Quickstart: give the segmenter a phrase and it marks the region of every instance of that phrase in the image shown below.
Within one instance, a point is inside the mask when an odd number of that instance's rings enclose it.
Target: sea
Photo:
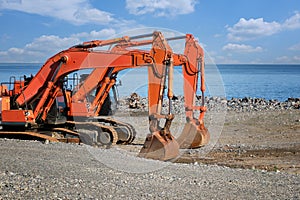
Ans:
[[[206,88],[205,95],[209,97],[217,96],[224,97],[228,99],[249,97],[256,98],[264,98],[268,100],[275,99],[280,101],[284,101],[291,97],[300,98],[300,64],[289,65],[285,64],[278,64],[274,65],[270,64],[225,64],[213,65],[207,64],[205,68],[205,72]],[[135,92],[144,97],[148,96],[148,81],[147,68],[141,68],[137,69],[130,69],[122,71],[119,73],[117,81],[119,96],[121,97],[128,96],[132,93]],[[39,63],[0,63],[0,82],[2,83],[11,81],[15,79],[18,80],[26,75],[26,76],[35,75],[43,65]],[[183,95],[183,84],[182,69],[180,68],[175,68],[173,86],[173,91],[175,95]],[[83,70],[77,73],[90,73],[90,71],[85,71]],[[197,94],[201,94],[199,90]]]

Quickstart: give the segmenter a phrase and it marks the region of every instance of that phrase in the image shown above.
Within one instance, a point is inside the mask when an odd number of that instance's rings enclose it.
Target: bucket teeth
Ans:
[[[174,137],[170,134],[167,136],[162,133],[164,131],[157,131],[150,134],[148,135],[144,144],[138,156],[140,157],[147,158],[164,161],[174,159],[178,157],[179,153],[179,146],[177,142]]]
[[[195,124],[191,122],[187,122],[184,127],[182,134],[177,138],[177,140],[181,149],[194,148],[198,148],[208,144],[210,137],[210,135],[207,128],[205,128],[203,124],[201,125],[195,125]]]

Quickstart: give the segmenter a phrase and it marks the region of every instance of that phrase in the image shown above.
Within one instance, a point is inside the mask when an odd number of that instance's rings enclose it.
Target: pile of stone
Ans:
[[[300,98],[289,98],[285,101],[282,102],[275,99],[267,100],[263,98],[254,98],[246,97],[244,98],[233,98],[227,101],[227,108],[228,110],[241,111],[251,111],[272,110],[279,110],[296,109],[300,109]]]
[[[250,97],[225,99],[225,97],[205,97],[205,105],[209,111],[232,111],[243,112],[252,111],[275,110],[300,109],[300,98],[289,98],[285,101],[281,101],[274,99],[269,100],[262,98],[254,98]],[[175,96],[172,100],[173,113],[184,113],[184,96]],[[147,98],[143,97],[137,96],[135,100],[135,104],[138,105],[135,109],[137,111],[148,111],[148,103]],[[123,98],[119,101],[119,108],[123,110],[129,110],[133,111],[132,100],[132,96],[127,97]],[[163,111],[167,111],[169,107],[169,103],[167,99],[165,99],[162,106]],[[201,96],[197,96],[196,101],[196,105],[201,105],[202,99],[201,101]]]

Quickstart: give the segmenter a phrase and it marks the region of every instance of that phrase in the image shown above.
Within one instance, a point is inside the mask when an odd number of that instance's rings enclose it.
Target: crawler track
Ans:
[[[111,118],[99,118],[97,119],[101,122],[108,123],[112,126],[115,127],[121,127],[126,129],[128,133],[129,136],[127,140],[123,141],[120,141],[119,139],[118,143],[123,144],[131,144],[134,140],[136,135],[136,131],[134,127],[131,124],[127,123]]]
[[[110,140],[109,144],[115,145],[116,144],[128,144],[132,143],[136,136],[136,132],[133,126],[127,123],[122,122],[116,120],[112,118],[102,118],[98,117],[96,118],[91,118],[86,121],[67,121],[63,127],[45,128],[31,129],[33,130],[18,131],[6,130],[5,128],[0,131],[0,137],[20,138],[33,139],[47,140],[53,142],[67,142],[78,143],[82,142],[91,145],[101,145],[101,140],[99,140],[101,134],[109,135],[108,140]]]

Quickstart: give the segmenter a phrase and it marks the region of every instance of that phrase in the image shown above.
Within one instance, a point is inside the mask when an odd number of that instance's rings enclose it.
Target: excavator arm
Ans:
[[[42,114],[42,121],[47,117],[47,111],[49,111],[54,99],[57,97],[58,91],[62,89],[61,87],[63,79],[65,76],[75,71],[85,69],[93,69],[98,68],[102,69],[103,74],[108,72],[111,68],[120,66],[129,68],[138,64],[145,65],[148,63],[137,63],[132,61],[137,60],[142,61],[143,56],[144,58],[144,53],[136,52],[129,52],[126,54],[122,54],[110,52],[105,52],[88,51],[84,49],[78,48],[72,48],[62,52],[49,59],[46,63],[33,79],[17,98],[16,101],[20,107],[31,101],[32,99],[39,98],[38,102],[34,110],[34,117],[36,118]],[[38,94],[42,94],[41,96]]]
[[[195,100],[199,75],[201,78],[201,84],[202,100],[204,100],[205,83],[204,78],[204,54],[203,50],[193,36],[189,34],[183,36],[172,38],[164,38],[162,34],[158,32],[154,32],[151,40],[147,40],[133,41],[131,38],[118,44],[112,48],[113,52],[124,52],[128,51],[128,47],[134,47],[152,44],[151,50],[147,52],[147,60],[152,60],[151,65],[148,65],[148,91],[149,113],[149,128],[150,132],[139,155],[143,157],[166,160],[176,157],[178,154],[178,144],[183,148],[196,148],[202,146],[208,142],[209,134],[204,125],[203,119],[206,109],[203,101],[201,106],[195,106]],[[171,123],[174,117],[172,113],[173,81],[173,72],[174,66],[182,66],[184,81],[184,90],[186,117],[187,122],[182,133],[178,139],[178,143],[174,138],[170,132]],[[172,48],[168,45],[168,40],[177,40],[180,39],[185,39],[185,48],[184,55],[173,53]],[[162,104],[166,87],[168,89],[169,111],[167,114],[162,114]],[[92,84],[85,84],[91,82],[96,86],[95,81],[89,81],[94,79],[102,69],[96,68],[89,76],[83,87],[85,90]],[[196,110],[200,110],[200,114],[198,118],[193,117]],[[105,84],[100,84],[106,86],[112,79],[108,76]],[[166,120],[164,126],[159,126],[162,119]],[[102,98],[95,98],[97,101],[102,100],[107,96],[102,96]],[[113,72],[118,72],[121,68],[115,68]],[[98,105],[98,109],[100,109],[99,103],[93,103],[94,106]],[[147,37],[151,35],[143,35],[138,38]],[[102,94],[104,90],[102,91],[97,94]]]
[[[166,40],[161,33],[155,33],[153,37],[152,49],[151,49],[150,53],[154,61],[152,65],[148,67],[148,93],[149,115],[149,126],[150,134],[148,134],[142,149],[138,155],[142,157],[155,159],[162,160],[168,160],[176,158],[179,154],[179,146],[176,140],[172,135],[170,131],[170,127],[173,119],[174,119],[171,108],[172,103],[171,100],[173,96],[172,89],[173,91],[173,52]],[[167,92],[170,107],[169,108],[169,112],[166,114],[162,114],[162,106],[165,90],[165,88],[168,88],[168,94]],[[160,126],[161,119],[165,119],[165,123],[163,127]]]
[[[204,51],[190,33],[181,37],[165,38],[159,31],[152,34],[130,37],[126,37],[108,40],[96,40],[77,45],[59,53],[47,60],[40,70],[28,84],[22,85],[14,96],[16,108],[3,110],[1,114],[3,124],[18,122],[44,125],[55,100],[62,95],[63,87],[66,76],[79,70],[92,69],[92,73],[78,87],[75,93],[64,93],[68,103],[68,116],[74,116],[97,117],[109,92],[115,83],[116,74],[122,70],[130,68],[148,67],[149,130],[150,131],[139,154],[142,157],[163,160],[175,159],[179,154],[179,148],[197,148],[207,143],[209,138],[208,132],[204,125],[203,119],[206,109],[204,105],[204,93],[205,89],[204,76]],[[183,131],[179,138],[175,139],[170,132],[171,123],[174,118],[172,111],[173,83],[173,71],[175,66],[182,66],[184,81],[185,108],[187,121]],[[117,129],[121,130],[120,126],[113,128],[97,124],[93,121],[86,124],[79,122],[82,126],[91,126],[111,131],[114,144],[118,141]],[[184,54],[175,54],[167,41],[185,39],[185,49]],[[195,106],[195,97],[197,90],[199,74],[201,79],[202,105]],[[166,89],[169,103],[168,113],[161,113]],[[96,91],[93,101],[87,106],[86,95],[93,91]],[[94,50],[94,47],[112,46],[109,50],[100,51]],[[150,45],[150,50],[133,49],[133,47],[143,46]],[[64,130],[64,133],[79,134],[71,130]],[[201,111],[198,118],[193,115],[196,110]],[[124,140],[130,142],[135,138],[134,137]],[[50,129],[61,131],[61,127]],[[140,40],[149,37],[153,39]],[[66,122],[71,125],[76,122]],[[123,127],[129,127],[123,123]],[[166,123],[161,124],[162,120]]]
[[[197,148],[205,145],[208,143],[210,136],[207,129],[204,125],[204,113],[206,112],[206,108],[204,104],[205,80],[204,73],[204,52],[196,39],[192,35],[188,34],[186,36],[186,44],[184,54],[188,61],[183,64],[182,68],[184,80],[184,90],[186,119],[187,121],[184,127],[182,134],[177,138],[178,142],[181,148]],[[200,73],[201,106],[196,106],[195,100],[196,96],[199,76]],[[200,111],[199,117],[196,119],[194,115],[196,110]]]

